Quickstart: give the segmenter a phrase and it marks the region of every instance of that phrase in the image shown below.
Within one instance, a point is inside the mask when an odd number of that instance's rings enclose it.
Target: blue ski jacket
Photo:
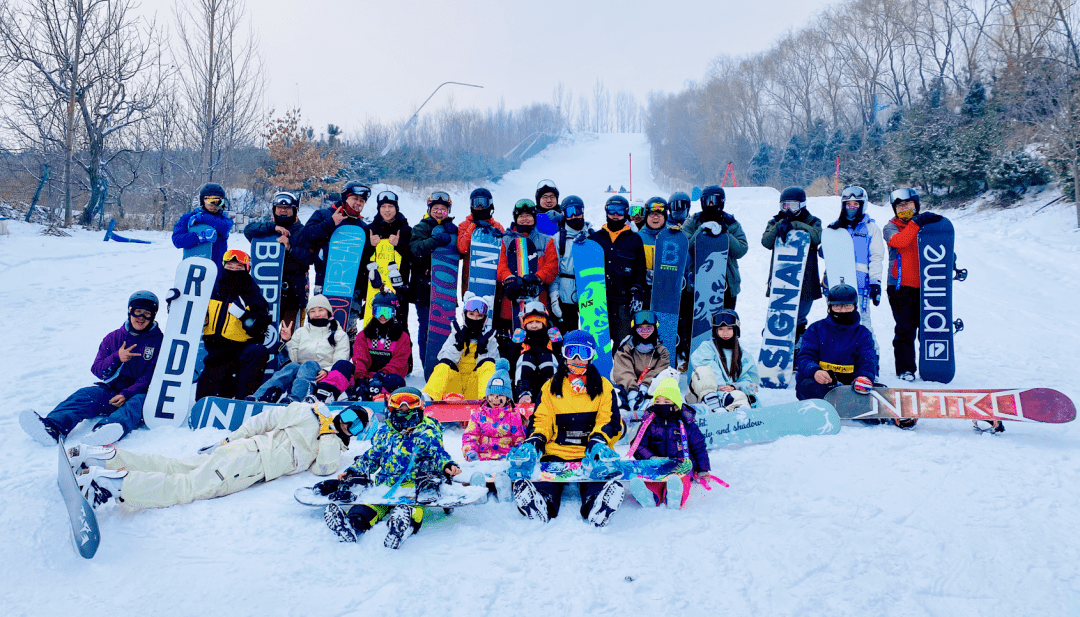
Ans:
[[[810,325],[801,339],[801,347],[795,361],[798,381],[812,379],[817,370],[826,370],[841,384],[850,385],[856,377],[863,376],[875,382],[878,375],[879,362],[871,332],[857,320],[854,325],[846,326],[838,324],[829,316]]]
[[[211,214],[200,207],[181,216],[174,227],[172,238],[174,246],[181,249],[190,249],[200,244],[198,237],[190,228],[197,224],[205,224],[214,228],[217,234],[212,247],[212,260],[220,271],[224,254],[228,249],[228,236],[233,226],[233,220],[222,214]]]

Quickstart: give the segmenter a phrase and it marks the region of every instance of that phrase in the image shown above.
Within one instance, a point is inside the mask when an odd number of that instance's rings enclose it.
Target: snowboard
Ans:
[[[159,356],[143,406],[143,419],[148,429],[163,426],[181,426],[187,418],[197,357],[211,296],[218,272],[212,261],[203,257],[187,257],[178,265],[173,287],[181,293],[170,305],[162,345],[157,353],[164,353],[165,357]]]
[[[278,351],[280,340],[277,326],[281,317],[281,290],[286,250],[284,245],[278,242],[278,235],[267,235],[254,238],[251,242],[251,276],[258,286],[263,297],[268,303],[272,326],[266,329],[264,344],[270,352],[265,373],[267,380],[278,368]]]
[[[541,462],[529,468],[511,463],[506,473],[513,479],[527,478],[534,482],[579,483],[584,482],[602,482],[614,479],[626,480],[637,477],[650,481],[662,481],[678,467],[680,460],[655,457],[647,460],[618,459],[607,464],[593,466],[583,461],[571,462]]]
[[[184,259],[191,257],[201,257],[212,261],[213,251],[213,242],[201,242],[193,247],[184,249],[183,254]],[[189,226],[189,231],[197,234],[209,229],[214,229],[210,226],[202,223]],[[215,264],[216,268],[222,264]]]
[[[538,211],[536,215],[536,228],[539,233],[553,237],[559,233],[559,227],[558,214],[554,212]]]
[[[763,387],[782,389],[788,387],[792,376],[799,301],[810,242],[809,234],[801,230],[794,230],[788,233],[786,242],[777,237],[773,249],[769,299],[763,340],[758,359],[758,368],[760,383]]]
[[[453,508],[487,502],[488,491],[486,485],[472,486],[455,482],[451,484],[442,484],[437,498],[433,501],[417,502],[414,486],[400,486],[378,485],[366,487],[353,486],[348,489],[349,499],[339,499],[331,500],[330,495],[323,495],[313,487],[300,487],[293,493],[296,501],[306,506],[323,507],[332,503],[340,505],[366,504],[387,505],[407,505],[427,507]]]
[[[522,278],[531,272],[528,259],[531,242],[526,236],[517,235],[511,239],[511,245],[506,246],[509,270],[515,275]],[[537,299],[541,289],[529,289],[527,294],[519,299],[512,311],[512,332],[523,327],[522,321],[524,316],[525,307],[528,302]]]
[[[940,221],[922,226],[918,230],[919,257],[921,288],[921,309],[919,335],[919,373],[922,380],[944,383],[952,382],[955,372],[955,356],[953,347],[952,284],[955,257],[953,249],[954,231],[951,222],[943,217]]]
[[[667,227],[657,235],[654,252],[654,272],[650,306],[657,316],[660,341],[673,356],[677,348],[679,308],[688,254],[688,238],[680,231]]]
[[[576,282],[579,298],[579,327],[590,334],[596,343],[599,353],[593,363],[604,378],[610,378],[613,367],[612,344],[609,327],[605,271],[605,257],[602,247],[593,240],[586,239],[581,242],[574,241],[571,249],[576,271]]]
[[[475,295],[494,299],[496,289],[497,271],[500,256],[501,234],[497,229],[489,226],[477,226],[472,235],[470,251],[469,275],[467,289]],[[494,313],[497,308],[493,305],[489,315]]]
[[[378,276],[376,281],[368,280],[364,313],[361,327],[366,327],[373,317],[373,300],[375,295],[384,290],[397,294],[393,283],[395,278],[400,282],[401,276],[399,268],[403,257],[387,239],[382,239],[375,248],[371,263],[377,264]]]
[[[825,399],[836,407],[842,419],[907,418],[931,419],[942,418],[976,420],[1005,420],[1050,423],[1066,423],[1076,418],[1076,407],[1068,396],[1056,390],[1044,388],[1012,389],[977,389],[931,390],[892,388],[874,388],[871,393],[862,396],[844,385],[829,391]]]
[[[355,225],[339,226],[334,232],[329,243],[322,293],[328,300],[333,310],[333,317],[347,332],[351,325],[350,318],[353,302],[353,298],[363,251],[368,238],[364,229]]]
[[[431,278],[430,301],[427,340],[423,363],[425,380],[429,379],[438,360],[438,354],[452,330],[457,304],[457,285],[460,254],[454,244],[436,248],[431,257]]]
[[[803,435],[808,436],[837,434],[841,430],[840,417],[832,404],[820,399],[812,399],[790,403],[758,408],[740,408],[733,411],[712,412],[702,404],[691,405],[696,411],[696,423],[704,436],[708,449],[773,441],[788,435]]]
[[[100,533],[96,516],[92,507],[83,494],[79,486],[68,456],[64,440],[61,436],[58,440],[59,457],[58,466],[58,487],[65,503],[70,521],[75,546],[82,558],[91,559],[95,555],[100,543]]]
[[[854,241],[846,228],[836,229],[827,227],[822,230],[821,247],[825,262],[825,282],[826,290],[842,283],[849,285],[857,290],[860,299],[858,309],[861,314],[866,312],[868,301],[868,289],[863,289],[859,284],[854,251]]]
[[[725,232],[716,237],[703,231],[696,233],[695,243],[694,308],[690,351],[691,355],[702,342],[710,340],[711,322],[713,315],[723,307],[727,284],[726,277],[727,273],[729,236]]]

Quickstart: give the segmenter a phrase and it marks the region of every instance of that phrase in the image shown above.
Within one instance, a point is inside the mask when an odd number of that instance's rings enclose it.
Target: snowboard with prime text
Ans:
[[[279,237],[275,234],[257,237],[251,240],[251,275],[268,305],[271,319],[271,326],[266,329],[264,344],[270,352],[265,372],[266,378],[271,377],[278,367],[278,354],[280,339],[277,325],[281,318],[281,292],[286,250],[285,245],[277,241]]]
[[[654,252],[654,270],[650,306],[657,317],[660,341],[673,357],[677,348],[678,336],[678,322],[682,289],[688,257],[688,240],[685,234],[677,229],[666,227],[656,237]]]
[[[457,305],[457,290],[460,255],[455,245],[452,243],[435,249],[431,256],[431,286],[427,340],[423,363],[425,379],[429,379],[438,361],[438,355],[444,343],[452,331]],[[422,294],[424,290],[414,290]]]
[[[354,293],[363,252],[367,239],[366,231],[362,227],[354,225],[344,225],[337,228],[333,233],[328,247],[327,260],[322,292],[331,305],[334,319],[347,331],[351,328],[350,318],[352,311]]]
[[[835,406],[842,419],[889,419],[900,418],[980,420],[989,421],[1004,420],[1049,423],[1065,423],[1073,421],[1076,416],[1075,405],[1068,396],[1056,390],[1044,388],[1006,389],[959,389],[949,390],[937,389],[875,388],[868,394],[859,394],[849,387],[840,386],[826,394],[826,400]]]
[[[729,237],[727,233],[713,235],[702,229],[695,236],[694,308],[690,351],[691,355],[702,342],[710,340],[711,325],[713,316],[717,311],[723,308],[727,284],[727,277]]]
[[[609,378],[613,367],[612,344],[609,325],[605,271],[605,257],[603,249],[597,242],[589,239],[574,242],[571,249],[576,271],[575,276],[579,299],[579,327],[592,336],[599,352],[593,363],[603,377]]]
[[[778,236],[774,243],[766,320],[762,343],[757,362],[760,382],[763,387],[782,389],[788,387],[792,376],[799,301],[810,244],[810,234],[801,230],[793,230],[788,233],[786,241]]]
[[[773,441],[788,435],[816,436],[837,434],[841,430],[840,417],[832,404],[820,399],[809,399],[796,402],[757,408],[742,407],[732,411],[711,412],[704,404],[691,405],[696,411],[695,420],[705,439],[708,449]]]
[[[100,533],[96,516],[92,507],[88,502],[79,486],[68,454],[64,440],[61,436],[58,440],[59,459],[58,464],[58,486],[66,507],[70,522],[75,547],[83,558],[90,559],[95,555],[100,543]]]
[[[955,258],[953,248],[955,231],[949,219],[943,218],[939,221],[920,226],[918,232],[920,281],[919,374],[923,380],[944,383],[951,382],[955,374],[954,326],[952,315],[952,284]]]
[[[210,259],[202,257],[187,257],[177,267],[174,288],[179,294],[168,307],[168,317],[158,358],[143,408],[143,420],[148,428],[163,426],[182,426],[187,417],[194,384],[193,379],[205,321],[218,270]]]

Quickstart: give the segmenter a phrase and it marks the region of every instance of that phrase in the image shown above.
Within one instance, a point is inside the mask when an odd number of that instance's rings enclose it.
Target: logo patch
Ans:
[[[143,355],[144,360],[149,361],[153,359],[155,352],[155,348],[148,346],[144,348]]]
[[[949,361],[949,341],[945,340],[940,341],[935,341],[927,343],[925,347],[925,360],[944,361]]]

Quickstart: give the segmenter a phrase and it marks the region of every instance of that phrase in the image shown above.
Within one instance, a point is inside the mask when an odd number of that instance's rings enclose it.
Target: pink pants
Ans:
[[[658,499],[658,504],[663,504],[667,503],[666,498],[667,487],[666,482],[654,481],[645,481],[646,486]],[[683,487],[680,504],[680,509],[684,507],[689,497],[692,485],[692,476],[689,474],[679,476],[682,482]]]

